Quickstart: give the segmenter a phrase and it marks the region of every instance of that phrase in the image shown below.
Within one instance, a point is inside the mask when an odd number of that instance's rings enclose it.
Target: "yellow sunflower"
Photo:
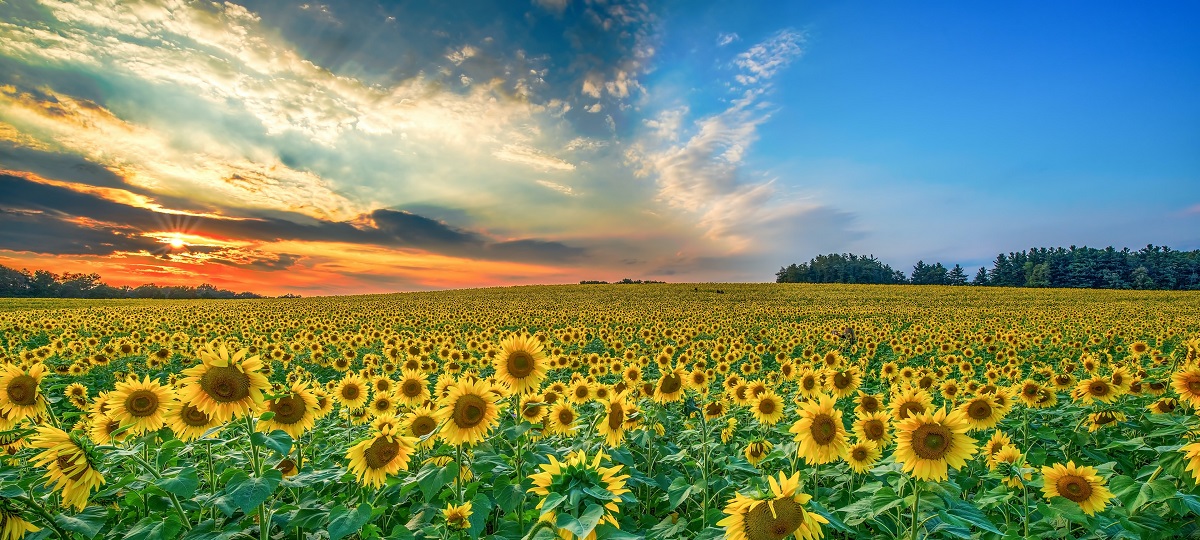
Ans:
[[[758,398],[752,407],[752,412],[756,420],[761,424],[767,426],[771,426],[777,423],[783,418],[784,412],[784,404],[783,399],[770,389],[760,394]]]
[[[264,400],[263,392],[271,388],[267,377],[259,371],[264,367],[258,355],[247,357],[250,349],[244,348],[231,355],[223,342],[219,348],[214,349],[210,344],[199,351],[201,364],[183,371],[184,378],[179,396],[180,400],[197,408],[222,423],[257,410]]]
[[[367,385],[366,380],[357,374],[351,373],[341,379],[334,391],[335,398],[345,407],[349,409],[358,409],[365,406],[369,398],[369,391]]]
[[[266,402],[266,410],[275,414],[271,418],[259,422],[257,430],[269,433],[274,430],[282,430],[288,433],[293,439],[297,439],[314,425],[318,408],[316,396],[309,390],[307,383],[297,382],[291,386],[287,394]]]
[[[494,402],[495,396],[490,390],[489,385],[483,381],[471,381],[462,380],[449,387],[448,395],[439,401],[440,405],[434,416],[444,425],[438,436],[452,445],[474,444],[483,440],[499,420],[499,412]]]
[[[565,461],[560,461],[553,455],[547,455],[551,463],[539,465],[541,472],[534,474],[529,477],[533,484],[528,491],[542,497],[536,508],[541,509],[550,493],[566,493],[575,486],[584,487],[585,499],[593,500],[606,510],[599,523],[606,523],[614,527],[620,527],[615,515],[619,510],[618,503],[621,502],[621,496],[630,492],[625,486],[629,476],[620,474],[622,466],[618,464],[610,467],[603,467],[603,462],[609,458],[602,452],[597,452],[591,460],[585,451],[577,451],[568,455]],[[559,537],[569,540],[575,538],[574,534],[565,529],[559,529]],[[554,511],[543,514],[541,519],[555,524]],[[594,530],[586,539],[595,539]],[[585,507],[582,502],[576,507]]]
[[[926,391],[916,387],[910,386],[897,391],[893,396],[889,405],[893,418],[897,420],[904,420],[915,414],[924,413],[932,408],[932,396]]]
[[[545,421],[545,429],[548,433],[553,434],[567,435],[574,432],[576,428],[575,424],[578,419],[578,415],[568,402],[564,401],[560,401],[552,407]]]
[[[182,402],[177,399],[168,404],[165,417],[165,423],[180,441],[189,442],[201,437],[209,430],[219,425],[216,419],[205,413],[194,406]]]
[[[129,431],[122,426],[120,422],[113,419],[104,414],[94,413],[88,416],[87,427],[88,439],[94,444],[99,445],[114,445],[125,440],[129,435]]]
[[[1104,509],[1109,500],[1113,498],[1113,494],[1105,487],[1106,479],[1098,475],[1097,469],[1087,466],[1077,467],[1072,461],[1068,461],[1067,465],[1057,464],[1042,467],[1041,471],[1044,478],[1043,493],[1047,499],[1057,496],[1061,496],[1079,505],[1084,512],[1090,516]]]
[[[1179,395],[1180,400],[1190,402],[1193,408],[1200,409],[1200,368],[1193,368],[1186,370],[1182,370],[1172,376],[1172,386]]]
[[[414,406],[423,403],[431,397],[426,376],[419,371],[409,370],[402,370],[402,376],[394,396],[403,404],[407,406]]]
[[[1073,397],[1086,405],[1090,405],[1095,401],[1099,401],[1105,403],[1112,403],[1119,395],[1119,389],[1114,386],[1107,377],[1096,376],[1089,379],[1081,381],[1076,387],[1073,392]]]
[[[1185,470],[1190,471],[1198,485],[1200,482],[1200,440],[1181,447],[1180,451],[1184,453],[1188,464]]]
[[[890,445],[892,441],[891,424],[891,418],[884,412],[880,411],[875,413],[859,414],[853,422],[852,429],[856,436],[859,440],[875,442],[881,450]]]
[[[549,403],[546,402],[544,395],[530,394],[526,394],[521,397],[519,401],[520,404],[519,413],[522,420],[531,424],[537,424],[541,422],[546,415],[549,409]]]
[[[46,411],[45,401],[41,399],[41,395],[39,385],[45,373],[45,364],[37,363],[25,371],[14,365],[4,365],[0,371],[0,410],[10,422],[15,423],[27,417],[35,417]]]
[[[967,436],[971,426],[958,410],[947,413],[945,409],[940,410],[913,415],[897,424],[897,448],[894,454],[895,460],[903,465],[904,472],[912,473],[914,477],[923,480],[943,481],[948,479],[948,467],[958,469],[965,465],[967,460],[977,452],[976,440]]]
[[[73,507],[78,511],[86,507],[90,493],[105,483],[105,479],[93,465],[91,458],[83,446],[67,433],[57,428],[46,426],[38,428],[30,443],[31,447],[44,449],[30,461],[33,465],[47,470],[45,477],[48,484],[52,483],[52,489],[61,492],[63,506]]]
[[[401,470],[408,470],[408,463],[415,449],[417,438],[400,435],[390,429],[375,433],[370,437],[355,444],[346,454],[350,471],[354,473],[360,485],[378,487],[383,485],[388,477],[396,474]]]
[[[403,433],[418,438],[417,448],[422,449],[432,448],[436,441],[436,437],[432,436],[439,424],[432,408],[427,406],[422,406],[409,411],[402,419]]]
[[[624,440],[626,422],[631,413],[635,412],[625,400],[625,394],[615,395],[612,399],[600,402],[604,406],[605,415],[598,425],[598,433],[605,438],[605,442],[609,447],[616,448],[620,446]]]
[[[548,372],[547,358],[542,343],[530,336],[515,334],[505,339],[500,345],[500,352],[495,358],[493,362],[496,378],[511,387],[514,393],[523,393],[537,389]]]
[[[880,459],[882,452],[879,447],[875,442],[868,440],[861,440],[850,446],[846,454],[845,460],[853,472],[861,474],[866,472],[872,468]]]
[[[1014,490],[1020,488],[1032,479],[1032,470],[1022,466],[1023,461],[1022,454],[1018,448],[1010,444],[1005,446],[988,462],[991,470],[1006,469],[1001,471],[1004,477],[1003,483]]]
[[[5,500],[0,500],[0,540],[21,540],[27,533],[40,531],[40,528],[25,520],[21,512],[4,504]]]
[[[678,369],[670,371],[665,371],[660,378],[654,396],[654,400],[659,403],[667,403],[680,401],[685,387],[682,371]]]
[[[469,501],[461,505],[455,505],[448,503],[446,507],[442,512],[448,528],[455,529],[466,529],[470,527],[469,519],[472,514],[472,503]]]
[[[962,403],[958,408],[971,427],[972,432],[993,428],[1001,421],[1004,416],[995,405],[994,397],[987,394],[981,394]]]
[[[760,540],[764,539],[781,540],[792,534],[798,540],[816,540],[822,538],[821,524],[828,524],[827,520],[818,514],[805,510],[804,506],[812,497],[799,491],[799,472],[789,477],[780,471],[778,481],[773,477],[768,477],[771,491],[770,496],[750,497],[737,492],[723,510],[726,515],[717,525],[725,528],[726,540]]]
[[[173,399],[170,389],[147,377],[140,383],[136,378],[117,383],[109,396],[108,416],[126,426],[129,434],[135,436],[160,429],[164,424],[164,414],[167,407]]]
[[[747,444],[744,450],[744,455],[749,463],[753,466],[757,466],[770,452],[774,445],[768,441],[762,439],[757,441],[753,441]]]
[[[794,440],[800,443],[797,450],[806,463],[811,464],[829,463],[843,457],[847,449],[846,430],[842,423],[842,412],[835,408],[835,400],[828,396],[821,396],[816,399],[804,404],[799,413],[800,417],[788,431],[794,434]]]

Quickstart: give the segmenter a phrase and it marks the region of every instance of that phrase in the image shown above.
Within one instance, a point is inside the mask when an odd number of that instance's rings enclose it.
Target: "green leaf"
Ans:
[[[124,540],[157,540],[165,538],[175,538],[182,526],[177,516],[171,514],[164,516],[148,516],[137,523],[124,536]]]
[[[340,505],[333,508],[329,513],[330,521],[328,528],[329,540],[338,540],[359,531],[370,519],[372,510],[371,505],[365,503],[352,510]]]
[[[589,504],[587,508],[582,515],[578,519],[568,513],[564,512],[559,515],[556,521],[556,526],[571,532],[578,538],[585,538],[592,533],[603,517],[605,510],[602,506],[595,504]]]
[[[541,515],[544,515],[553,510],[563,503],[567,499],[566,495],[559,493],[550,493],[545,499],[541,509]]]
[[[417,482],[426,501],[431,502],[441,489],[458,475],[459,467],[456,463],[451,462],[444,467],[431,463],[425,465],[417,475]]]
[[[241,535],[241,531],[236,530],[232,531],[224,531],[217,529],[215,521],[212,518],[199,523],[189,531],[184,538],[186,540],[227,540]]]
[[[163,477],[155,481],[155,484],[163,489],[180,497],[187,498],[191,498],[194,494],[199,485],[199,478],[195,467],[187,467],[185,468],[176,468],[170,469],[165,472]]]
[[[960,520],[980,529],[997,534],[1004,534],[995,525],[982,511],[972,504],[960,499],[943,497],[943,499],[954,518]]]
[[[1170,480],[1160,478],[1148,483],[1142,485],[1131,507],[1131,511],[1141,508],[1144,504],[1155,502],[1160,502],[1175,496],[1176,492],[1175,484]]]
[[[261,504],[266,501],[275,490],[282,479],[282,472],[276,469],[270,469],[260,478],[251,478],[242,471],[236,471],[226,488],[234,504],[244,512],[248,514]]]
[[[293,439],[289,434],[281,430],[274,430],[265,436],[263,443],[266,447],[278,452],[282,456],[288,456],[293,444]]]
[[[668,510],[673,510],[679,506],[692,492],[692,487],[683,476],[676,477],[667,489],[668,495],[669,506]]]
[[[470,528],[467,535],[472,538],[479,538],[487,523],[489,517],[492,513],[493,505],[490,499],[482,493],[477,493],[471,501],[472,507],[472,513],[469,519]]]
[[[106,508],[101,506],[90,506],[73,516],[60,513],[54,517],[55,521],[62,529],[79,534],[90,540],[97,535],[107,520],[108,512]]]
[[[17,485],[8,485],[4,486],[0,486],[0,497],[9,498],[15,498],[23,496],[25,494],[25,490],[21,487]]]

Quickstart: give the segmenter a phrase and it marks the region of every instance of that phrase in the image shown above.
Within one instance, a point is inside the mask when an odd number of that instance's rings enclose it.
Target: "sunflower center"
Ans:
[[[296,464],[293,460],[285,458],[278,463],[274,468],[280,471],[286,476],[294,472],[296,468]]]
[[[1193,377],[1188,381],[1187,386],[1188,390],[1193,394],[1200,395],[1200,377]]]
[[[1094,396],[1104,396],[1108,394],[1109,388],[1107,384],[1103,381],[1095,381],[1089,385],[1089,393]]]
[[[201,388],[215,401],[222,403],[235,402],[249,397],[250,379],[248,375],[231,366],[224,367],[210,367],[201,378],[200,383]]]
[[[770,399],[764,399],[759,402],[758,406],[758,410],[761,414],[765,415],[769,415],[774,414],[777,408],[774,400]]]
[[[664,376],[660,385],[660,389],[663,394],[672,394],[678,391],[682,388],[682,381],[680,376],[674,373],[671,373]]]
[[[349,384],[342,387],[341,392],[341,396],[345,399],[350,400],[354,400],[360,397],[361,391],[357,385],[353,384]]]
[[[294,395],[290,396],[284,397],[272,401],[270,411],[275,413],[273,421],[280,424],[295,424],[305,417],[306,405],[303,399]]]
[[[37,381],[34,377],[22,374],[12,379],[7,386],[8,399],[13,403],[17,405],[26,406],[32,405],[36,402],[37,392]]]
[[[804,522],[804,511],[801,506],[790,498],[781,498],[759,504],[746,514],[744,524],[745,539],[750,540],[782,540],[797,530]]]
[[[526,404],[522,411],[524,417],[532,419],[535,419],[541,416],[542,412],[542,405],[538,404]]]
[[[623,426],[625,414],[622,406],[618,403],[611,403],[608,409],[608,413],[607,424],[610,430],[617,430]]]
[[[419,381],[415,379],[406,379],[401,386],[401,391],[404,396],[408,398],[415,398],[421,395],[424,385]]]
[[[584,399],[589,396],[590,390],[586,385],[581,384],[575,388],[574,393],[575,397],[579,399]]]
[[[876,412],[879,408],[880,405],[878,400],[873,396],[868,395],[861,397],[860,404],[863,410],[867,412]]]
[[[868,453],[867,449],[862,447],[855,447],[851,452],[852,460],[859,461],[863,461],[867,459]]]
[[[967,411],[969,417],[975,420],[985,420],[991,417],[992,413],[992,407],[985,401],[981,399],[972,402],[968,407]]]
[[[1081,503],[1087,500],[1091,495],[1093,490],[1091,485],[1085,478],[1072,475],[1065,475],[1056,480],[1056,488],[1060,495],[1076,503]]]
[[[373,407],[376,411],[385,412],[391,410],[392,405],[389,399],[385,397],[381,397],[374,401]]]
[[[471,394],[463,394],[456,402],[454,407],[453,416],[454,421],[457,427],[464,429],[471,428],[478,425],[483,422],[487,408],[487,402],[479,396]]]
[[[835,439],[837,431],[834,420],[830,415],[824,414],[819,414],[813,418],[810,430],[812,437],[817,444],[823,446],[828,444]]]
[[[908,401],[901,406],[899,410],[899,417],[904,420],[913,414],[920,414],[925,412],[925,406],[919,402],[915,401]]]
[[[371,469],[380,469],[386,467],[400,452],[400,444],[395,441],[390,441],[384,437],[378,437],[364,453],[364,457],[367,464]]]
[[[429,416],[420,416],[415,418],[411,424],[410,428],[414,435],[419,438],[429,434],[435,429],[437,424],[435,419]]]
[[[881,440],[885,434],[885,430],[883,422],[877,419],[873,419],[863,423],[863,431],[865,434],[867,439],[872,441]]]
[[[802,385],[805,390],[811,390],[815,388],[816,382],[815,378],[809,376],[802,379]]]
[[[522,379],[527,377],[535,371],[536,364],[533,357],[529,352],[522,350],[517,350],[509,354],[507,358],[507,366],[509,375],[517,379]]]
[[[159,401],[157,396],[153,391],[142,389],[132,392],[127,398],[124,404],[128,412],[135,417],[145,417],[153,415],[158,409]]]
[[[933,423],[920,425],[912,434],[912,446],[914,451],[920,458],[932,460],[942,459],[948,453],[952,434],[948,429],[939,424]]]
[[[185,405],[180,413],[180,417],[184,424],[191,427],[199,427],[208,425],[210,421],[209,417],[206,413],[191,405]]]
[[[833,380],[835,388],[839,389],[843,389],[849,386],[852,382],[851,378],[842,372],[839,372],[834,375]]]
[[[574,422],[575,416],[574,412],[570,409],[564,408],[558,412],[557,417],[559,423],[565,426],[570,426]]]

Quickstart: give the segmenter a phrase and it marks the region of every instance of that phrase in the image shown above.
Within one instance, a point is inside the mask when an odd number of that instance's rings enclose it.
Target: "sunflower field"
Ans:
[[[1169,292],[767,284],[648,284],[521,287],[348,297],[222,301],[4,301],[0,310],[0,540],[33,539],[537,539],[1096,538],[1200,538],[1200,294]]]

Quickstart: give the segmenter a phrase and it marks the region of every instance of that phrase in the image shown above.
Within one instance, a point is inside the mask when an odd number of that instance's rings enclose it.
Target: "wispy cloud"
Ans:
[[[718,35],[717,44],[720,48],[731,44],[740,39],[739,35],[736,33],[722,33]]]
[[[574,189],[569,186],[564,185],[547,180],[536,180],[537,184],[567,196],[577,196],[578,194]]]
[[[512,144],[508,144],[491,154],[501,160],[530,166],[544,170],[553,170],[570,171],[576,169],[575,165],[530,147]]]

